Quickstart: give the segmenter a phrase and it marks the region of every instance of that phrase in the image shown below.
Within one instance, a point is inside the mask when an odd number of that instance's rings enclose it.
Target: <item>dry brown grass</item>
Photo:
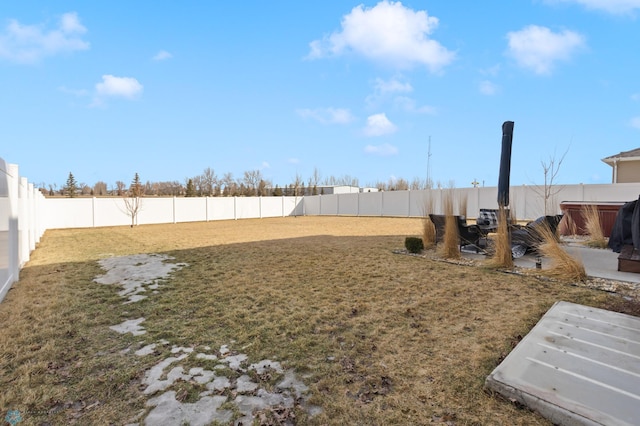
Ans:
[[[494,247],[494,251],[491,257],[486,261],[486,265],[491,268],[502,268],[509,269],[513,268],[514,264],[511,249],[511,241],[506,211],[504,207],[500,207],[498,214],[498,226],[497,233],[493,240]]]
[[[538,231],[543,240],[539,248],[540,253],[551,260],[551,264],[549,268],[542,271],[542,274],[549,276],[559,281],[568,283],[584,281],[587,277],[586,271],[582,262],[568,254],[561,246],[557,236],[550,230],[548,226],[541,226]]]
[[[603,233],[600,215],[597,205],[593,204],[587,204],[582,207],[581,214],[585,224],[585,230],[589,237],[585,244],[590,247],[599,248],[607,248],[607,241]]]
[[[268,357],[296,370],[311,390],[311,403],[323,407],[323,413],[309,420],[304,411],[296,410],[298,424],[424,425],[448,421],[457,424],[549,425],[541,416],[483,392],[483,381],[552,304],[560,299],[602,308],[618,298],[589,289],[392,253],[405,238],[421,228],[421,218],[302,217],[198,223],[48,231],[0,308],[0,416],[10,409],[21,410],[25,424],[127,424],[146,407],[140,386],[144,371],[168,355],[162,352],[140,358],[125,350],[166,339],[173,345],[218,347],[225,344],[248,355],[251,363]],[[135,304],[123,305],[117,287],[97,284],[91,280],[102,272],[96,261],[107,256],[163,252],[189,264],[164,283],[159,293]],[[145,317],[146,335],[136,337],[114,333],[108,327],[136,317]]]

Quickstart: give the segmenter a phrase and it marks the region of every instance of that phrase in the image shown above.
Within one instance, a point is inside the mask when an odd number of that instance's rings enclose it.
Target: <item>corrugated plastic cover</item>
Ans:
[[[517,401],[536,411],[556,424],[569,425],[640,425],[640,318],[566,302],[556,302],[531,331],[486,379],[486,386],[509,399]]]

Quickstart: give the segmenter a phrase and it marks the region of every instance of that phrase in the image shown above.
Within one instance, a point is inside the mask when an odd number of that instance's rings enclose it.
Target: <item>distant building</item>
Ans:
[[[345,185],[321,185],[312,187],[308,186],[299,187],[297,191],[291,186],[279,188],[266,188],[266,193],[273,195],[283,195],[287,196],[300,195],[310,196],[315,195],[326,195],[351,193],[374,192],[378,192],[380,189],[373,187],[369,187],[361,188],[357,186]]]
[[[633,183],[640,182],[640,148],[624,152],[601,159],[601,160],[613,168],[612,175],[612,183]]]

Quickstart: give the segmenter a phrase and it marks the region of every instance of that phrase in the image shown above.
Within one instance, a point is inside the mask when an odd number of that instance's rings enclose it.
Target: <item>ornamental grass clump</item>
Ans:
[[[597,206],[593,204],[582,206],[581,215],[585,224],[585,231],[589,237],[585,244],[590,247],[597,248],[607,248],[607,241],[604,235],[600,218],[600,215]]]
[[[457,220],[453,213],[453,196],[452,191],[446,191],[443,201],[445,216],[445,225],[442,250],[442,256],[447,259],[459,259],[461,256],[458,244],[459,244],[459,236]]]
[[[566,235],[575,236],[577,233],[577,225],[570,214],[564,214],[562,220],[558,226],[558,230],[561,235]]]
[[[433,200],[429,193],[428,195],[423,208],[422,234],[422,238],[424,249],[430,249],[436,246],[436,231],[435,226],[431,220],[429,216],[433,211]]]
[[[497,232],[494,238],[493,242],[495,249],[493,254],[487,261],[487,266],[494,268],[500,268],[511,269],[514,265],[511,248],[511,244],[510,231],[508,226],[507,213],[505,208],[501,206],[498,212],[498,223]]]
[[[549,268],[542,271],[543,276],[544,275],[562,282],[581,282],[586,280],[587,276],[583,263],[579,260],[573,257],[563,249],[557,236],[547,225],[543,225],[536,231],[543,241],[538,248],[539,253],[551,260],[551,264]]]

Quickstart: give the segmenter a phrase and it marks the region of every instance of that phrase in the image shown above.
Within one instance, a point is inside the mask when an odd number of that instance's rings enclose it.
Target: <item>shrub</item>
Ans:
[[[411,253],[419,253],[424,249],[424,245],[422,239],[423,238],[415,237],[406,237],[405,242],[405,248]]]

